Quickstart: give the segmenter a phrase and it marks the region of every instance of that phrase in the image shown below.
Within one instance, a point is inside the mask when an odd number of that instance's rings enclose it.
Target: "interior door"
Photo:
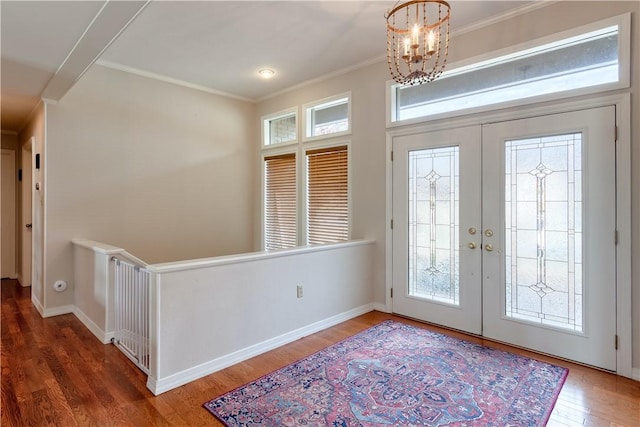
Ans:
[[[615,246],[615,111],[613,106],[443,131],[419,133],[393,137],[393,312],[407,316],[610,370],[616,370],[615,332],[616,271]]]
[[[0,277],[5,278],[15,278],[15,152],[12,150],[1,149],[1,156],[2,161],[0,166],[1,174],[1,217],[1,245],[0,249],[1,257]]]
[[[452,130],[399,136],[393,139],[394,164],[393,171],[393,283],[393,311],[417,319],[448,326],[475,334],[481,334],[481,251],[480,247],[481,193],[480,169],[481,127],[475,126]]]
[[[483,127],[483,306],[483,334],[487,337],[615,371],[616,367],[615,335],[616,331],[616,259],[615,236],[616,225],[615,148],[615,110],[613,106],[488,125]]]

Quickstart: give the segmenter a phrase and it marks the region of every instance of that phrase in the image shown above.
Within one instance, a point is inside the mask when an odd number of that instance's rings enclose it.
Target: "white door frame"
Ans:
[[[22,147],[21,165],[23,173],[22,175],[21,190],[22,197],[21,204],[21,230],[22,242],[21,246],[22,256],[20,269],[21,277],[21,285],[25,287],[31,286],[32,277],[32,230],[26,226],[33,223],[32,212],[33,172],[32,161],[32,152],[35,138],[31,137]]]
[[[31,282],[31,300],[38,312],[44,317],[54,316],[61,313],[55,309],[48,311],[45,310],[47,297],[45,275],[45,248],[46,244],[45,239],[45,194],[44,189],[45,177],[44,172],[45,170],[44,159],[47,159],[42,150],[46,148],[42,142],[38,143],[36,137],[31,136],[32,183],[30,194],[32,198],[32,213]],[[63,311],[64,314],[69,311]]]
[[[386,140],[386,236],[385,252],[386,264],[386,286],[384,310],[388,312],[392,311],[391,291],[393,282],[392,246],[393,240],[391,225],[393,219],[392,140],[396,136],[450,129],[539,116],[613,105],[616,109],[617,142],[616,147],[616,220],[619,237],[616,255],[617,260],[616,271],[617,280],[616,284],[617,326],[618,347],[617,356],[617,374],[634,379],[632,365],[631,257],[631,101],[629,93],[615,95],[590,97],[582,100],[541,104],[533,107],[514,108],[508,111],[493,111],[477,114],[467,117],[404,126],[387,131]]]

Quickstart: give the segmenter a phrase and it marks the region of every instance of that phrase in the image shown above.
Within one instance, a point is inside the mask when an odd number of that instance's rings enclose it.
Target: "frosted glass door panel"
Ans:
[[[582,132],[554,136],[506,141],[505,146],[505,298],[506,316],[536,323],[583,332],[582,251],[582,157]]]
[[[459,147],[439,148],[418,150],[409,152],[409,175],[408,180],[409,218],[409,270],[408,291],[411,296],[459,305],[459,238],[458,234],[459,222]]]

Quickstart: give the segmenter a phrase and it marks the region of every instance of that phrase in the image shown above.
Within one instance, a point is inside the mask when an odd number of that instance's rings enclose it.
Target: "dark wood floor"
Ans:
[[[72,314],[42,319],[30,302],[30,289],[20,287],[15,280],[2,280],[1,297],[1,426],[159,426],[163,425],[190,426],[221,425],[201,405],[206,401],[389,318],[427,328],[554,363],[570,368],[570,373],[553,412],[549,425],[630,426],[640,426],[640,383],[599,371],[437,328],[379,312],[372,312],[292,343],[158,396],[154,396],[146,388],[146,376],[112,345],[102,345]]]

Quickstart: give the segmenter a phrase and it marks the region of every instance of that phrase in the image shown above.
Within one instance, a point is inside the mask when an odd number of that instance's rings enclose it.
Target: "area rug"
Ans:
[[[545,426],[568,373],[567,369],[514,354],[483,346],[394,321],[385,321],[376,326],[205,403],[203,406],[227,426],[427,426]]]

